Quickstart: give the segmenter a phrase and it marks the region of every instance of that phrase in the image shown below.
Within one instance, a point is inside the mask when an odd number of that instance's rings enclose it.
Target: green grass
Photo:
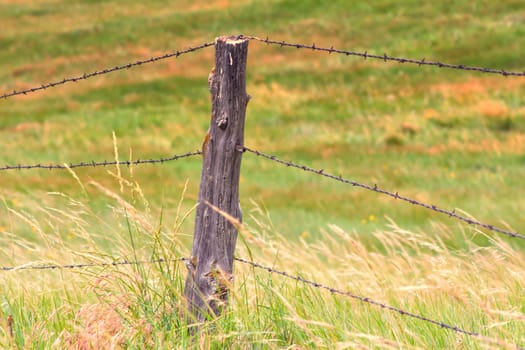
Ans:
[[[467,229],[460,234],[442,224],[435,224],[428,232],[415,232],[404,229],[392,221],[383,229],[377,229],[365,240],[360,234],[347,232],[333,224],[320,233],[321,237],[316,243],[307,243],[304,239],[294,240],[277,233],[266,211],[254,204],[246,214],[255,224],[242,229],[236,256],[252,258],[261,264],[364,297],[469,331],[480,332],[481,338],[462,335],[404,315],[317,288],[238,262],[229,305],[220,317],[202,326],[197,334],[190,335],[187,324],[181,316],[184,312],[183,286],[186,270],[179,257],[188,255],[188,236],[180,230],[190,214],[182,209],[156,219],[148,209],[149,205],[139,194],[129,202],[124,201],[119,193],[105,191],[105,195],[112,210],[106,218],[92,210],[97,205],[84,196],[73,197],[59,196],[54,208],[44,201],[51,196],[43,196],[43,204],[13,203],[18,209],[9,212],[31,226],[27,236],[2,237],[1,259],[18,265],[29,257],[40,263],[67,263],[73,261],[98,263],[110,260],[150,260],[165,259],[163,263],[51,270],[21,270],[1,273],[0,342],[4,348],[63,348],[82,349],[118,347],[135,349],[180,348],[354,348],[359,346],[377,348],[508,348],[524,340],[523,309],[520,301],[524,286],[523,252],[502,239],[490,239],[490,246],[476,244],[474,238],[489,239],[483,233]],[[45,211],[46,219],[39,223],[32,221],[22,205]],[[449,239],[460,240],[464,246],[453,248],[446,244]]]
[[[250,43],[246,87],[252,97],[247,110],[246,145],[272,154],[445,208],[465,212],[481,221],[519,232],[525,231],[525,203],[520,191],[525,173],[524,79],[391,63]],[[512,70],[523,70],[525,5],[520,1],[456,1],[452,4],[380,0],[375,2],[319,1],[179,1],[175,4],[162,1],[24,1],[0,1],[0,48],[0,93],[30,87],[196,45],[220,35],[241,33],[337,48]],[[420,257],[411,255],[414,281],[398,272],[383,276],[387,284],[364,290],[354,276],[344,273],[336,279],[314,271],[357,269],[354,260],[331,260],[329,253],[320,262],[277,259],[281,266],[395,304],[514,343],[523,332],[522,283],[518,278],[503,282],[513,267],[506,267],[495,255],[489,261],[500,269],[479,276],[477,295],[467,284],[469,274],[479,273],[472,257],[488,250],[502,251],[503,261],[522,254],[523,244],[499,235],[474,229],[439,214],[244,154],[242,167],[241,204],[245,213],[261,206],[271,225],[263,240],[290,240],[289,252],[322,244],[331,236],[330,225],[337,225],[370,253],[393,259],[396,254],[375,238],[379,233],[392,233],[391,220],[410,237],[416,233],[420,242],[444,241],[445,248]],[[208,73],[213,65],[213,47],[187,55],[27,95],[0,101],[0,164],[77,162],[114,159],[113,131],[117,135],[120,158],[146,159],[199,149],[209,123]],[[176,253],[187,254],[190,246],[201,159],[197,157],[160,165],[137,166],[122,173],[133,185],[120,193],[115,168],[76,169],[77,181],[68,171],[5,171],[0,174],[0,233],[3,238],[0,266],[38,261],[73,262],[130,256],[129,233],[164,228],[162,242],[169,243],[182,191],[187,187],[179,212],[191,212],[178,229]],[[220,348],[223,341],[236,348],[329,347],[338,341],[341,347],[367,347],[478,348],[481,344],[402,317],[392,316],[285,281],[240,268],[232,310],[217,322],[216,332],[204,337],[203,346]],[[129,348],[166,347],[184,338],[184,326],[160,309],[175,301],[182,289],[184,268],[176,267],[166,276],[162,266],[146,267],[159,279],[129,280],[148,273],[131,268],[85,272],[15,272],[2,275],[3,345],[18,348],[49,348],[57,338],[63,348],[89,323],[83,314],[103,313],[115,302],[93,292],[78,293],[106,273],[121,276],[109,283],[110,290],[132,301],[133,308],[150,307],[158,311],[134,310],[131,315],[116,314],[123,326],[116,331]],[[422,293],[412,300],[396,291],[394,284],[423,285],[435,274],[425,259],[438,259],[443,251],[450,263],[465,264],[465,272],[455,280],[446,274],[447,283],[458,283],[461,299],[445,287],[440,295]],[[128,228],[121,204],[107,193],[116,193],[137,208],[151,227]],[[14,315],[17,334],[9,337],[5,323],[7,315]],[[159,298],[155,307],[144,300],[135,301],[146,290]],[[259,231],[261,217],[245,215],[245,224]],[[144,238],[143,258],[154,256],[153,241]],[[271,265],[276,253],[257,257]],[[391,272],[384,260],[373,269]],[[495,305],[487,306],[489,295],[495,295]],[[296,322],[302,318],[325,324]],[[265,301],[260,306],[249,294]]]

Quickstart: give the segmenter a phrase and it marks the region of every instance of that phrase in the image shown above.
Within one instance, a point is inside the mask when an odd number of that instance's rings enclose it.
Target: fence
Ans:
[[[376,184],[372,185],[362,183],[326,172],[322,169],[317,169],[291,161],[283,160],[275,156],[244,146],[237,147],[236,152],[243,153],[248,153],[290,168],[295,168],[303,171],[348,185],[368,190],[380,194],[445,215],[457,220],[517,239],[525,239],[525,234],[508,230],[458,214],[453,210],[448,210],[380,188]],[[257,41],[270,45],[335,54],[402,63],[413,64],[420,66],[433,66],[446,69],[454,69],[501,75],[506,77],[513,76],[525,76],[525,72],[508,71],[503,69],[497,69],[442,63],[442,62],[393,57],[386,54],[376,55],[366,52],[357,52],[317,46],[258,38],[254,36],[245,36],[241,35],[230,39],[240,41]],[[235,261],[306,284],[312,287],[327,290],[331,293],[351,298],[409,317],[424,321],[454,332],[485,339],[480,333],[463,329],[459,327],[435,320],[388,305],[367,297],[360,296],[349,292],[340,290],[279,270],[248,260],[238,257],[232,257]],[[72,82],[76,82],[97,76],[156,62],[169,58],[174,58],[212,46],[218,43],[206,42],[190,48],[143,60],[64,79],[28,89],[4,93],[0,98],[5,99],[19,95],[26,95]],[[38,169],[66,169],[82,167],[102,167],[119,164],[127,166],[145,164],[161,164],[202,154],[203,152],[199,150],[156,159],[147,159],[131,161],[86,161],[78,163],[64,164],[27,164],[7,165],[0,167],[0,171],[8,171]],[[83,263],[63,265],[35,265],[31,264],[14,267],[0,267],[0,271],[17,271],[31,269],[45,270],[50,269],[73,269],[168,262],[163,259],[148,261],[116,261],[104,263]],[[182,257],[175,260],[183,261],[189,266],[194,258]],[[230,54],[229,58],[231,66],[233,61]]]

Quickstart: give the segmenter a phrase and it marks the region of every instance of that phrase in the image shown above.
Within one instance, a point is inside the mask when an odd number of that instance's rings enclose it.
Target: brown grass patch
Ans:
[[[204,87],[209,72],[214,65],[213,50],[209,48],[196,53],[188,53],[193,57],[170,58],[140,67],[136,67],[129,70],[121,71],[94,77],[76,84],[70,83],[35,93],[15,96],[16,99],[37,99],[52,95],[69,95],[75,93],[82,93],[98,87],[123,84],[137,81],[144,82],[175,76],[181,76],[191,78],[202,78]],[[142,47],[128,46],[126,51],[131,53],[128,59],[117,58],[113,56],[100,53],[89,55],[81,55],[66,57],[61,57],[45,60],[32,64],[28,64],[15,68],[13,76],[18,76],[28,72],[35,72],[31,81],[17,79],[8,86],[0,86],[3,91],[22,90],[37,87],[45,83],[62,80],[64,76],[72,77],[81,75],[85,72],[91,72],[157,56],[168,53],[168,51],[155,50]],[[195,44],[181,44],[177,49],[183,49]],[[65,72],[58,76],[57,71]],[[197,43],[205,42],[196,40]]]
[[[11,131],[16,132],[23,132],[29,130],[36,130],[41,131],[43,128],[46,133],[49,129],[49,126],[47,122],[47,121],[43,123],[35,122],[24,122],[16,124],[15,126],[11,128]]]
[[[435,84],[430,86],[430,91],[432,92],[441,94],[445,99],[454,99],[460,102],[471,100],[480,97],[486,97],[491,91],[500,90],[504,90],[508,91],[513,90],[517,90],[525,85],[525,77],[514,77],[510,78],[498,77],[481,77],[479,78],[470,78],[464,81],[451,83],[446,82]]]
[[[409,151],[431,155],[435,155],[447,152],[487,153],[487,152],[499,154],[523,154],[525,151],[525,135],[518,133],[513,133],[508,135],[503,140],[488,138],[482,138],[469,141],[462,141],[450,140],[447,144],[434,145],[430,147],[412,146],[407,146]]]
[[[76,316],[75,321],[77,325],[76,333],[65,336],[65,342],[69,349],[81,350],[104,349],[110,349],[119,348],[126,338],[123,325],[122,320],[118,312],[112,307],[106,304],[86,304],[80,308]]]
[[[223,10],[229,8],[238,6],[242,4],[247,3],[247,1],[223,0],[211,2],[204,1],[200,2],[188,1],[189,7],[189,11],[202,11],[219,10]]]
[[[503,101],[487,99],[483,99],[477,104],[476,108],[479,113],[483,116],[488,117],[500,117],[509,115],[509,109]]]
[[[247,0],[222,0],[214,2],[201,0],[193,1],[187,0],[177,1],[177,6],[165,6],[165,4],[146,2],[128,3],[124,6],[116,6],[110,2],[106,3],[102,2],[95,5],[89,5],[92,9],[80,11],[74,8],[68,8],[69,3],[58,0],[32,1],[28,0],[0,0],[0,4],[15,4],[24,6],[29,9],[47,8],[51,5],[60,6],[65,6],[64,12],[51,12],[38,16],[31,14],[26,14],[16,17],[3,19],[2,28],[4,34],[16,36],[27,33],[38,32],[62,33],[70,31],[92,28],[95,24],[111,20],[120,17],[140,17],[147,13],[150,18],[160,18],[187,13],[202,11],[222,10],[247,3]]]
[[[269,84],[260,84],[250,87],[250,92],[254,97],[251,103],[263,108],[270,106],[278,102],[281,108],[285,111],[289,110],[294,107],[297,103],[306,99],[305,92],[301,89],[296,89],[288,88],[276,82],[272,82]]]

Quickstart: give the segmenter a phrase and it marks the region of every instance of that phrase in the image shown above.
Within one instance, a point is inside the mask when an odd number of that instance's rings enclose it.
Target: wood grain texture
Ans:
[[[244,140],[244,129],[246,108],[249,98],[246,92],[246,67],[248,48],[248,40],[234,37],[218,37],[215,43],[215,68],[210,75],[209,79],[212,107],[212,115],[208,138],[204,152],[203,163],[198,201],[196,212],[192,257],[187,264],[189,272],[186,280],[185,293],[188,304],[189,315],[193,321],[201,321],[219,314],[223,306],[227,304],[229,287],[233,281],[233,258],[237,237],[237,230],[227,219],[211,206],[213,206],[242,222],[242,215],[239,203],[239,186],[240,170]]]

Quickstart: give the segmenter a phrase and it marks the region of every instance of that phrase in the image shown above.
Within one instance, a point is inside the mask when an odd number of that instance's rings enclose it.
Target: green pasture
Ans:
[[[525,176],[525,78],[404,64],[267,45],[252,40],[249,45],[247,92],[252,96],[247,111],[245,146],[359,182],[378,187],[516,232],[525,232],[525,205],[522,180]],[[243,34],[354,51],[518,71],[524,71],[525,4],[518,0],[433,2],[415,1],[243,1],[114,1],[0,0],[0,93],[23,89],[195,46],[221,35]],[[191,247],[194,207],[198,192],[201,158],[197,156],[164,164],[66,170],[0,171],[0,266],[20,265],[35,261],[64,263],[121,258],[163,256],[155,246],[163,241],[173,254],[187,254]],[[213,65],[213,46],[193,53],[0,101],[0,166],[6,165],[114,160],[116,148],[121,160],[166,157],[199,149],[210,121],[210,98],[206,79]],[[242,160],[241,205],[247,227],[260,233],[269,246],[273,236],[289,242],[290,251],[304,249],[303,261],[282,258],[282,265],[320,277],[308,260],[307,247],[324,244],[335,226],[372,254],[397,254],[376,237],[384,232],[411,232],[421,242],[441,242],[448,258],[468,257],[471,251],[496,249],[505,257],[523,254],[523,242],[463,224],[451,218],[374,193],[280,165],[246,152]],[[337,341],[343,349],[347,341],[379,348],[398,345],[428,348],[477,348],[483,346],[472,340],[463,343],[449,334],[409,319],[410,335],[402,335],[402,317],[393,320],[374,309],[362,329],[331,328],[336,323],[346,325],[354,317],[366,319],[367,307],[360,305],[354,316],[334,312],[349,307],[349,301],[301,288],[291,282],[273,282],[265,275],[252,275],[254,281],[238,286],[241,294],[255,291],[263,301],[282,286],[287,288],[253,316],[239,294],[233,308],[215,327],[223,337],[206,339],[200,346],[220,348],[220,339],[240,348],[313,348]],[[114,300],[96,288],[82,296],[77,290],[93,283],[98,273],[49,272],[1,273],[0,341],[14,348],[59,348],[75,337],[78,313],[89,302]],[[473,306],[472,318],[464,317],[472,302],[469,292],[456,298],[434,296],[404,302],[400,294],[365,289],[378,298],[447,321],[478,330],[497,324],[482,334],[512,343],[523,342],[524,320],[517,316],[503,325],[483,320],[484,308]],[[161,299],[138,300],[135,305],[168,307],[166,299],[181,292],[185,270],[179,265],[167,272],[154,265],[160,284],[140,279],[148,274],[142,270],[125,270],[108,289],[139,299],[159,285],[170,286]],[[128,317],[135,336],[123,348],[168,347],[177,339],[178,324],[154,322],[155,311],[143,309]],[[514,276],[509,284],[500,281],[511,297],[497,307],[523,315],[523,281]],[[331,301],[329,319],[323,321],[315,299],[297,306],[291,298],[311,298]],[[156,325],[153,334],[164,334],[163,343],[147,343],[148,333],[129,319]],[[323,249],[317,265],[329,272],[335,248]],[[8,335],[6,315],[16,313],[21,323],[15,335]],[[407,243],[401,250],[418,266],[418,248]],[[255,255],[271,264],[276,254],[255,248]],[[133,245],[133,233],[161,232]],[[351,290],[351,282],[329,278],[323,281]],[[318,323],[296,322],[308,317],[308,310],[319,317]],[[56,314],[48,325],[40,317],[48,314]],[[385,329],[384,321],[394,323],[399,330]],[[464,302],[454,310],[453,300]]]
[[[525,220],[521,198],[517,189],[523,169],[523,79],[405,65],[268,46],[252,41],[249,55],[248,90],[253,98],[249,106],[245,144],[359,181],[426,200],[447,209],[460,208],[481,220],[496,224],[503,222],[518,230]],[[482,5],[465,1],[440,9],[417,3],[398,6],[385,2],[350,4],[346,2],[239,2],[200,6],[183,3],[173,7],[164,2],[118,2],[68,2],[58,5],[54,1],[31,4],[7,3],[2,5],[3,30],[0,81],[6,92],[145,58],[213,40],[216,35],[243,33],[348,49],[507,69],[520,69],[523,31],[519,2],[486,2]],[[184,56],[25,96],[2,101],[2,161],[6,164],[113,159],[112,131],[116,133],[122,157],[151,158],[198,149],[209,122],[209,98],[206,82],[208,70],[213,66],[213,48]],[[315,232],[329,221],[366,234],[388,216],[412,228],[425,227],[431,221],[450,220],[360,191],[245,156],[242,195],[246,207],[251,199],[269,209],[279,230],[290,236],[305,230]],[[198,190],[198,159],[162,166],[146,166],[136,170],[137,179],[155,207],[166,206],[187,178],[193,195]],[[66,172],[4,172],[1,179],[3,188],[32,193],[75,190],[77,185]],[[78,176],[108,181],[103,171],[78,170]],[[372,225],[362,225],[371,214],[378,220]]]

